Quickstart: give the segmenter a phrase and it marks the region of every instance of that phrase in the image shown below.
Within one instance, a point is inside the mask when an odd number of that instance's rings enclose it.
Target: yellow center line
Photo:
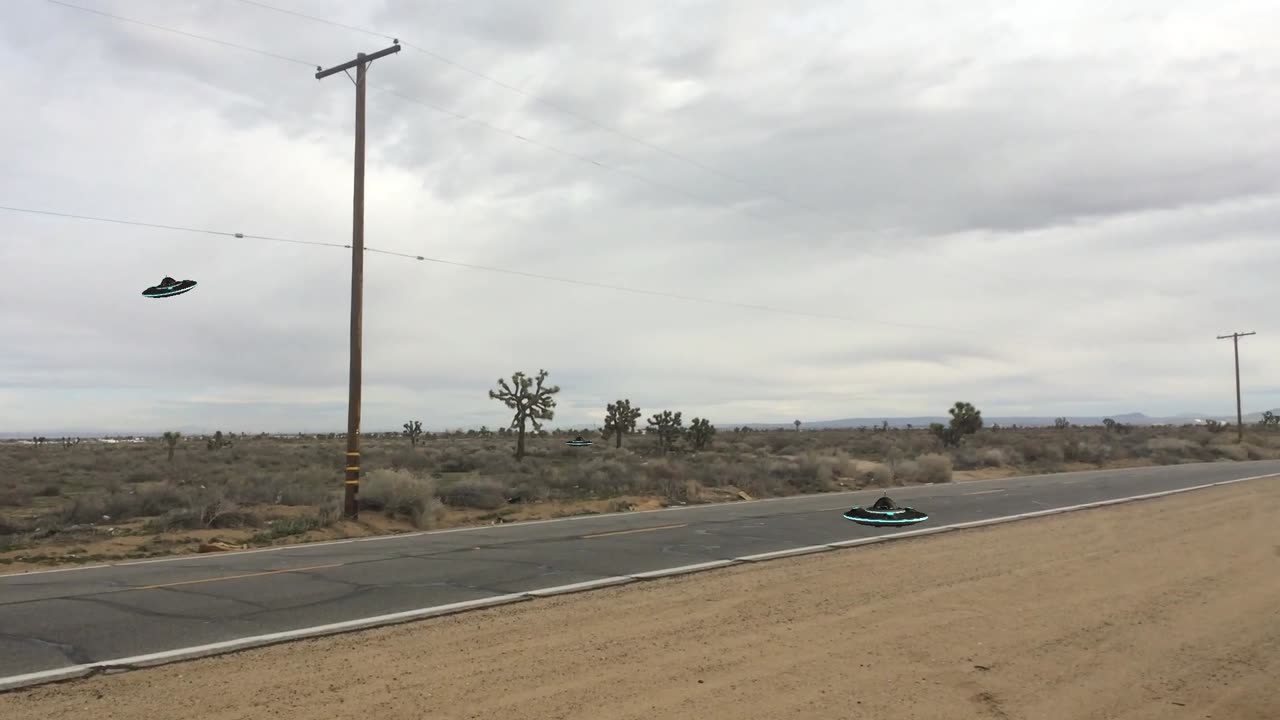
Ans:
[[[337,563],[335,564],[321,565],[251,573],[193,580],[129,588],[133,590],[142,590],[155,589],[236,579],[266,576],[294,572],[339,567],[346,563]]]
[[[628,530],[607,532],[581,536],[584,538],[594,538],[619,535],[652,531],[685,527],[689,524],[677,524]]]

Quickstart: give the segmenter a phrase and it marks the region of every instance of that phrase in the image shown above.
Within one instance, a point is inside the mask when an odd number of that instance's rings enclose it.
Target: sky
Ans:
[[[668,408],[723,424],[942,414],[958,400],[994,415],[1234,413],[1232,332],[1257,332],[1239,342],[1245,413],[1280,407],[1280,234],[1280,35],[1280,5],[1267,1],[1024,2],[680,0],[378,1],[296,0],[66,0],[14,0],[0,4],[0,81],[6,89],[0,206],[337,245],[300,244],[0,210],[0,431],[221,429],[239,432],[343,431],[347,423],[355,85],[341,73],[318,81],[315,72],[401,41],[401,52],[373,62],[368,74],[365,244],[364,258],[362,430],[389,431],[414,418],[430,429],[507,425],[510,411],[487,395],[499,378],[546,369],[560,390],[553,427],[599,424],[608,402],[627,397],[647,416]],[[159,301],[140,296],[165,275],[199,282],[191,293]]]

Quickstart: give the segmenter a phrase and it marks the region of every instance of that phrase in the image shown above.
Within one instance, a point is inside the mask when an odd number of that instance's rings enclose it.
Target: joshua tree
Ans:
[[[688,432],[688,436],[695,450],[699,450],[709,446],[716,432],[716,430],[707,419],[699,418],[694,418],[691,422]]]
[[[801,421],[797,419],[795,420],[794,421],[794,425],[796,429],[797,433],[800,429],[801,423]]]
[[[975,434],[983,425],[982,413],[969,402],[957,402],[949,411],[952,417],[948,427],[936,422],[930,425],[930,431],[942,441],[945,446],[958,446],[965,435]]]
[[[526,421],[531,421],[535,431],[541,431],[541,420],[553,420],[556,402],[553,396],[561,390],[558,386],[543,386],[548,373],[544,368],[535,378],[530,378],[520,371],[513,373],[510,386],[505,379],[498,378],[499,391],[489,390],[489,397],[504,402],[507,406],[515,411],[510,427],[517,432],[517,446],[515,456],[518,461],[522,461],[525,451]]]
[[[629,399],[621,399],[608,405],[604,424],[603,437],[607,441],[612,436],[616,438],[616,449],[621,447],[623,434],[635,431],[638,418],[641,414],[641,408],[633,408]]]
[[[675,442],[683,432],[682,412],[678,411],[674,413],[668,409],[651,417],[648,421],[648,431],[654,433],[658,436],[660,446],[664,452],[668,451],[673,448]]]
[[[207,449],[212,450],[218,450],[227,447],[231,447],[233,444],[229,436],[224,437],[224,434],[220,430],[215,432],[215,435],[207,440]]]
[[[948,412],[952,416],[951,425],[964,435],[976,434],[983,426],[984,422],[980,412],[975,406],[968,402],[957,402]]]
[[[1061,430],[1068,429],[1071,425],[1069,421],[1066,417],[1059,417],[1055,419],[1054,424],[1055,428]]]
[[[174,431],[167,431],[162,435],[167,445],[167,457],[168,461],[172,462],[176,445],[181,437],[181,433]]]
[[[421,422],[414,419],[413,421],[407,422],[403,425],[404,428],[403,435],[411,440],[411,445],[416,447],[416,443],[422,434]]]
[[[1280,415],[1277,415],[1274,411],[1269,410],[1263,412],[1261,420],[1259,424],[1265,427],[1276,426],[1280,425]]]

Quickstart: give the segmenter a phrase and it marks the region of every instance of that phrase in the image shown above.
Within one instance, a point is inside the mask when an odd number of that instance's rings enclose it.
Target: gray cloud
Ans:
[[[607,402],[629,396],[647,412],[673,408],[721,422],[936,413],[965,398],[992,414],[1218,411],[1233,405],[1229,346],[1213,336],[1237,329],[1259,331],[1241,345],[1247,407],[1280,407],[1273,280],[1280,266],[1274,235],[1280,212],[1272,86],[1280,73],[1280,54],[1269,32],[1280,16],[1267,2],[1101,4],[970,3],[933,9],[809,0],[782,9],[774,2],[617,2],[353,4],[329,1],[281,6],[392,35],[624,133],[619,135],[433,58],[409,45],[370,73],[367,239],[370,246],[447,260],[832,316],[821,319],[583,287],[373,254],[366,256],[365,427],[393,429],[412,416],[432,427],[505,424],[505,409],[485,395],[497,377],[546,367],[563,389],[557,423],[597,423]],[[340,429],[345,421],[349,251],[1,212],[0,431],[77,424],[142,428]],[[0,117],[0,132],[13,139],[0,180],[0,204],[342,244],[350,241],[353,86],[343,76],[315,81],[312,68],[43,3],[0,5],[0,75],[21,111]],[[390,41],[228,0],[75,0],[90,7],[330,66]],[[137,292],[165,275],[195,277],[201,286],[173,302],[147,302]]]

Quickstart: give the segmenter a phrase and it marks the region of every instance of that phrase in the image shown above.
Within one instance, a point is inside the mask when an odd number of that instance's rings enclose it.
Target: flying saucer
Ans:
[[[890,497],[884,496],[869,507],[855,506],[844,513],[843,517],[856,523],[871,526],[895,526],[910,525],[929,519],[927,514],[909,507],[899,507]]]
[[[189,291],[197,285],[196,281],[190,280],[177,281],[170,277],[166,276],[159,284],[148,288],[142,292],[142,296],[153,298],[160,298],[169,297],[185,293]]]
[[[565,444],[573,447],[584,447],[592,445],[592,441],[583,439],[580,435],[575,437],[575,439],[567,441]]]

